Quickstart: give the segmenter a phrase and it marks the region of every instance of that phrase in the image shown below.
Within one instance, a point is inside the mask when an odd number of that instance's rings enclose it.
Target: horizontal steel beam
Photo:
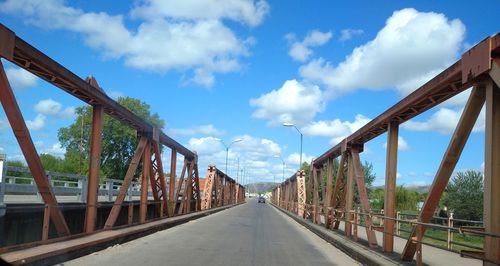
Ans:
[[[220,170],[214,165],[215,169],[216,167],[217,175],[220,176],[224,176],[229,182],[236,183],[241,187],[243,187],[243,188],[245,187],[241,184],[237,183],[238,182],[232,178],[224,173],[224,172]]]
[[[90,105],[99,105],[103,106],[105,113],[113,117],[135,129],[141,134],[153,134],[153,126],[126,108],[115,101],[98,88],[94,87],[60,64],[15,35],[15,33],[0,23],[0,56],[48,82]],[[195,157],[194,153],[162,132],[160,134],[160,143],[174,150],[190,159]]]
[[[469,88],[478,77],[487,73],[491,68],[492,61],[500,59],[500,33],[485,39],[462,55],[461,59],[456,62],[406,97],[361,128],[330,149],[313,161],[313,165],[317,166],[321,166],[330,158],[338,157],[345,148],[357,144],[363,144],[376,137],[386,132],[390,121],[397,121],[401,124],[454,96]]]

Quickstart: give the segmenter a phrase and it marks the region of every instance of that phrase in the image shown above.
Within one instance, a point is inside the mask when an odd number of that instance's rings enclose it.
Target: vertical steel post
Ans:
[[[324,204],[324,207],[326,211],[325,218],[325,226],[326,228],[330,228],[331,222],[330,210],[332,198],[333,168],[333,158],[329,158],[327,162],[327,171],[326,192],[326,196],[323,200]]]
[[[51,208],[50,205],[46,204],[44,207],[43,225],[42,228],[42,240],[48,240],[49,238],[50,218],[49,220]]]
[[[94,231],[96,222],[98,195],[99,178],[101,157],[102,144],[103,110],[102,106],[98,105],[94,105],[92,111],[92,127],[90,149],[90,165],[87,186],[87,203],[84,228],[86,233],[90,233]],[[98,89],[99,87],[94,78],[87,78],[87,82]]]
[[[174,212],[176,199],[175,198],[175,194],[176,174],[176,170],[177,154],[176,150],[172,149],[171,152],[170,174],[169,191],[169,205],[170,211],[169,211],[173,216]]]
[[[486,102],[485,157],[484,180],[484,209],[483,216],[485,231],[492,234],[500,235],[500,89],[494,82],[490,81],[486,87]],[[500,263],[500,237],[485,236],[484,245],[485,259]],[[490,262],[484,262],[484,265],[495,265]]]
[[[150,178],[151,156],[151,144],[149,140],[145,147],[143,155],[143,164],[141,186],[140,206],[139,215],[139,223],[145,223],[147,218],[148,196],[148,191],[149,187],[148,182]]]
[[[399,124],[397,121],[390,121],[388,124],[388,132],[386,162],[385,194],[384,199],[384,213],[386,217],[394,218],[396,205],[396,186],[397,164],[398,138]],[[383,248],[384,252],[393,252],[394,232],[394,220],[390,219],[384,220]]]
[[[346,190],[346,196],[345,200],[346,200],[344,211],[345,223],[345,232],[346,236],[352,236],[351,212],[353,209],[354,187],[354,166],[352,156],[350,153],[348,156],[348,173],[346,185],[344,189]]]

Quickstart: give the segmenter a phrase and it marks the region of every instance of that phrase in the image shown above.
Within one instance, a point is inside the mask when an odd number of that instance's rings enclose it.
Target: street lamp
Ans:
[[[283,175],[282,177],[284,182],[285,178],[285,162],[282,158],[281,156],[276,154],[277,155],[272,156],[275,158],[279,158],[282,162],[283,166]]]
[[[234,143],[243,141],[243,139],[239,138],[234,140],[228,145],[226,145],[222,139],[215,139],[219,141],[225,146],[226,150],[226,155],[225,168],[225,172],[226,176],[228,174],[227,171],[228,155],[229,149]]]
[[[288,127],[294,127],[300,135],[300,157],[299,170],[301,169],[302,163],[302,153],[303,139],[303,135],[301,131],[292,123],[285,122],[284,124],[283,122],[283,126]]]

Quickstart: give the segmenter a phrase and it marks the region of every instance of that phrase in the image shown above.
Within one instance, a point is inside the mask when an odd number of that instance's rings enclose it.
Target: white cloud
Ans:
[[[410,148],[407,142],[402,136],[398,136],[398,150],[401,151],[406,151]],[[384,148],[387,148],[387,143],[386,141],[383,145]]]
[[[64,109],[63,108],[62,104],[49,98],[49,99],[39,101],[36,105],[35,103],[34,110],[38,113],[44,115],[63,118],[70,118],[74,116],[75,114],[75,108],[71,106]]]
[[[22,16],[29,23],[45,29],[59,29],[82,33],[86,45],[100,51],[106,58],[123,58],[126,65],[134,68],[162,73],[173,70],[188,71],[195,71],[192,81],[205,86],[211,86],[214,81],[213,73],[225,73],[239,70],[240,66],[239,58],[248,55],[248,48],[253,43],[252,38],[244,39],[239,39],[232,30],[223,24],[223,19],[233,20],[253,26],[260,24],[269,9],[266,1],[236,1],[214,4],[210,1],[189,1],[175,2],[176,8],[171,8],[173,1],[147,1],[139,2],[131,12],[135,18],[141,19],[136,29],[128,29],[122,15],[111,15],[104,12],[86,12],[81,9],[66,5],[62,0],[44,0],[32,1],[8,0],[0,4],[0,9],[4,13]]]
[[[256,26],[262,23],[270,8],[267,2],[262,0],[257,1],[249,0],[222,1],[214,0],[188,0],[182,1],[166,0],[146,0],[132,10],[132,16],[147,19],[162,17],[172,17],[177,19],[196,20],[228,19],[252,26]]]
[[[299,168],[300,160],[300,153],[291,153],[285,160],[286,164],[292,169],[296,169],[295,170]],[[303,153],[302,156],[302,163],[306,162],[310,164],[311,162],[314,158],[313,156]]]
[[[354,121],[343,121],[337,118],[333,120],[327,121],[322,120],[313,122],[309,124],[302,128],[302,132],[307,135],[316,136],[322,136],[331,138],[330,144],[334,145],[338,143],[348,136],[353,133],[366,124],[371,120],[363,115],[357,114]]]
[[[4,151],[4,148],[2,147],[0,147],[0,151]]]
[[[190,138],[190,139],[187,146],[190,150],[196,151],[199,156],[209,155],[214,154],[221,151],[221,146],[220,142],[217,138],[211,137],[205,137],[201,138]]]
[[[359,29],[344,29],[342,30],[341,31],[341,35],[339,39],[339,40],[343,42],[344,41],[350,40],[352,37],[363,34],[364,32],[363,30]]]
[[[432,177],[435,175],[433,173],[429,172],[424,172],[424,174],[423,175],[427,177]]]
[[[65,147],[64,149],[58,141],[57,143],[53,144],[50,148],[46,149],[43,150],[43,153],[49,154],[60,157],[64,156],[64,155],[66,152]]]
[[[42,114],[38,114],[35,118],[34,120],[26,120],[26,124],[29,130],[31,130],[35,131],[43,129],[45,125],[46,116]]]
[[[272,156],[276,154],[281,154],[282,150],[280,146],[272,140],[246,135],[236,136],[233,139],[241,138],[243,141],[235,143],[230,147],[228,155],[228,174],[235,179],[240,173],[237,172],[238,166],[238,157],[240,169],[246,168],[246,172],[250,174],[253,180],[272,180],[273,176],[282,177],[282,162]],[[190,149],[196,151],[199,157],[199,165],[203,166],[211,164],[215,164],[220,170],[225,171],[226,150],[222,143],[217,138],[209,137],[191,138],[186,146]],[[286,173],[287,177],[294,172],[287,165]],[[205,169],[200,168],[201,175],[205,174]],[[229,144],[232,139],[228,139],[224,141]]]
[[[402,176],[398,171],[396,174],[396,178],[398,179],[402,177]]]
[[[208,125],[193,126],[195,127],[187,128],[173,128],[167,131],[172,135],[175,136],[180,136],[195,135],[199,134],[206,135],[222,135],[226,133],[222,130],[217,129],[214,125],[210,124],[206,124]]]
[[[379,31],[374,39],[365,44],[354,49],[351,54],[346,57],[344,61],[334,66],[329,62],[322,58],[314,60],[300,68],[300,73],[305,79],[323,84],[327,86],[332,97],[338,94],[352,91],[360,88],[375,89],[386,89],[393,86],[403,95],[408,94],[439,71],[453,62],[460,51],[465,34],[465,27],[459,19],[450,20],[442,14],[431,12],[419,12],[414,9],[408,8],[397,11],[386,21],[386,25]]]
[[[323,32],[316,30],[312,30],[314,31],[309,32],[307,36],[301,41],[297,41],[295,35],[290,33],[285,36],[291,44],[290,45],[289,55],[295,60],[301,62],[305,62],[311,56],[313,52],[310,48],[324,45],[324,44],[330,40],[332,36],[332,32]]]
[[[19,90],[29,88],[36,86],[37,82],[37,77],[29,72],[21,68],[7,68],[5,71],[10,84],[13,89]]]
[[[436,131],[442,134],[449,134],[454,132],[463,111],[463,109],[440,107],[436,112],[432,114],[430,118],[425,121],[413,121],[414,119],[408,121],[402,124],[402,127],[407,130],[414,131]],[[485,127],[485,117],[484,106],[473,129],[473,132],[479,132],[484,131]]]
[[[258,109],[251,115],[256,118],[269,120],[269,125],[277,125],[284,122],[292,122],[299,126],[307,123],[312,120],[317,113],[323,111],[325,106],[325,103],[323,99],[323,94],[317,86],[313,86],[299,82],[295,80],[287,80],[282,86],[281,88],[272,91],[257,98],[250,100],[250,105]]]

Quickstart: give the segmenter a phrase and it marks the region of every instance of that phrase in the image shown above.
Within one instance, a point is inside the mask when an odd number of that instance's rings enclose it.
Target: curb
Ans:
[[[409,263],[398,261],[380,253],[361,244],[353,241],[347,237],[306,220],[287,210],[281,208],[271,203],[270,205],[287,215],[303,226],[348,255],[352,258],[364,265],[371,265],[375,266],[382,265],[414,265],[413,263]]]
[[[87,255],[107,248],[117,244],[122,244],[132,240],[136,239],[194,220],[234,207],[238,206],[245,203],[238,203],[230,205],[173,217],[153,221],[143,224],[112,230],[103,231],[79,238],[47,244],[1,254],[0,257],[8,263],[14,265],[52,265]],[[99,234],[103,235],[101,238]]]

